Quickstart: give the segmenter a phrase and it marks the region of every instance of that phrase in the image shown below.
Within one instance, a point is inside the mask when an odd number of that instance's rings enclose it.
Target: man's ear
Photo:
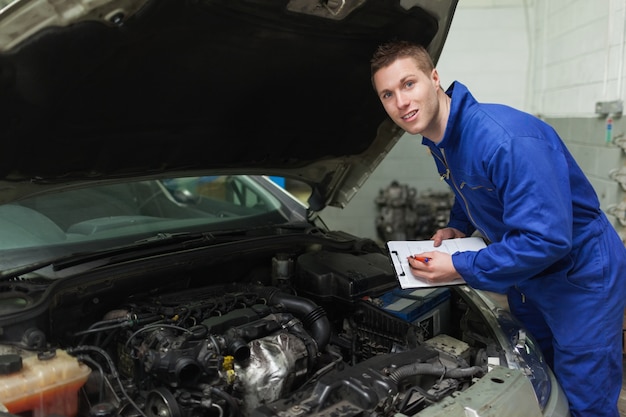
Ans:
[[[431,73],[431,79],[436,88],[441,88],[440,79],[438,72],[436,68],[433,68],[432,72]]]

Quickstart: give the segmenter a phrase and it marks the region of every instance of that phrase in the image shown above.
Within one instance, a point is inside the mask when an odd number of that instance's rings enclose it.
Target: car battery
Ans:
[[[435,288],[403,289],[397,288],[384,294],[380,298],[382,302],[382,308],[386,311],[396,316],[421,327],[426,339],[433,337],[439,334],[448,332],[451,313],[451,296],[450,289],[446,287],[439,287]]]

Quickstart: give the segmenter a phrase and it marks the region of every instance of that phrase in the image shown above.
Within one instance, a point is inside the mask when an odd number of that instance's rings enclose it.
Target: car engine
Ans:
[[[392,416],[397,413],[414,414],[466,388],[487,372],[487,357],[499,355],[486,326],[455,289],[399,290],[389,260],[384,253],[353,253],[319,250],[298,254],[279,252],[248,263],[247,279],[200,286],[196,269],[188,266],[188,273],[176,276],[161,272],[148,281],[145,276],[92,279],[88,285],[66,285],[56,289],[47,317],[24,332],[21,343],[7,353],[35,356],[76,361],[82,380],[74,377],[74,370],[56,380],[66,378],[68,398],[60,409],[50,406],[43,415],[52,411],[60,415],[177,417],[206,416],[227,417],[372,416]],[[214,274],[242,269],[241,262],[234,259],[215,269]],[[41,366],[48,372],[51,361]]]

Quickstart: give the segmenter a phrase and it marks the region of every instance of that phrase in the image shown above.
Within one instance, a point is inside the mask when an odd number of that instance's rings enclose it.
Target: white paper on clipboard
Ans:
[[[451,254],[458,252],[469,251],[477,251],[487,246],[481,237],[468,237],[464,238],[460,238],[444,240],[439,247],[434,247],[432,240],[412,241],[391,241],[387,242],[387,246],[401,289],[463,284],[465,280],[459,279],[443,283],[435,284],[431,284],[414,276],[410,270],[407,258],[413,255],[431,251],[438,251]]]

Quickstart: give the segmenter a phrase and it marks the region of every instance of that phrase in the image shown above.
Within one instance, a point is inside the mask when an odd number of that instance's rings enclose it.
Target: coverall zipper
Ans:
[[[441,175],[441,179],[448,179],[453,186],[457,192],[461,197],[466,208],[466,212],[471,222],[484,237],[491,241],[488,235],[479,227],[477,225],[470,211],[468,203],[460,189],[457,185],[452,175],[447,162],[445,155],[445,150],[441,148],[441,159],[436,153],[432,153],[443,165],[446,169],[445,173]]]

